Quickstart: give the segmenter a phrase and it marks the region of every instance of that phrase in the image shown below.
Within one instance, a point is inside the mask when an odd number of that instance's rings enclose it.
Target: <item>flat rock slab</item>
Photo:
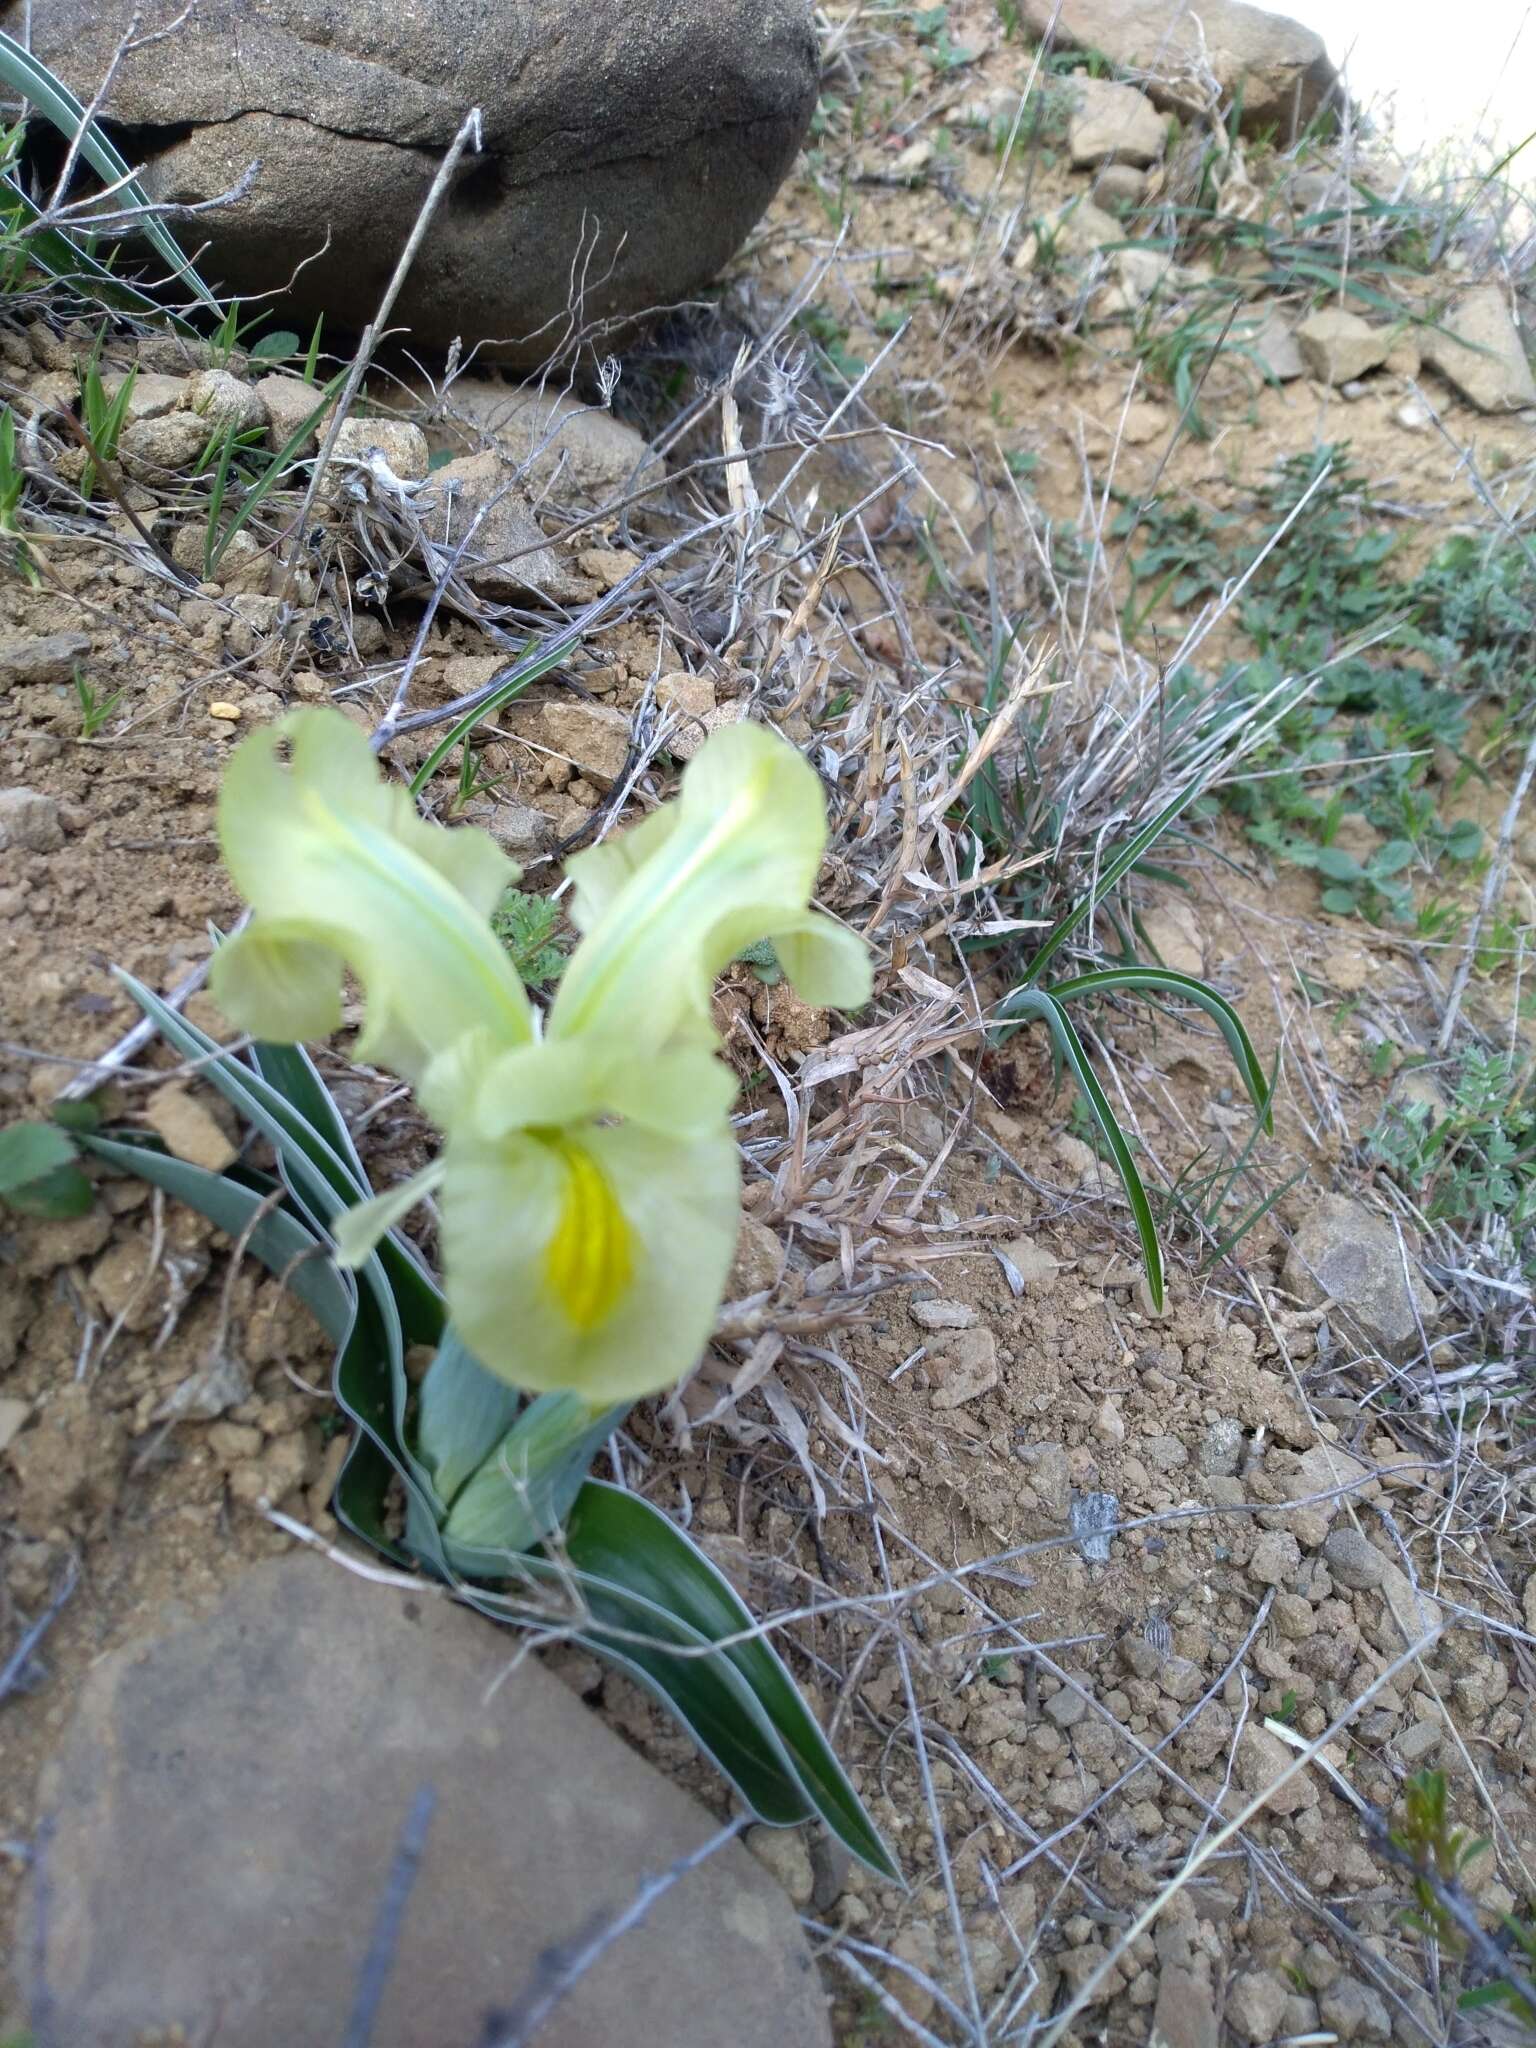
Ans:
[[[291,1556],[251,1571],[212,1614],[104,1658],[90,1671],[62,1751],[42,1776],[40,1808],[54,1823],[46,1854],[46,1973],[54,2039],[73,2048],[127,2048],[155,2028],[236,2048],[338,2048],[404,1825],[423,1784],[437,1801],[370,2048],[478,2048],[491,2013],[510,2013],[547,1974],[551,1955],[631,1905],[641,1885],[709,1837],[715,1820],[628,1749],[533,1659],[507,1675],[516,1637],[435,1596],[375,1586],[315,1556]],[[732,1843],[680,1880],[583,1975],[538,2031],[538,2048],[640,2043],[650,2048],[828,2048],[825,1997],[787,1896],[740,1844]],[[14,1954],[29,1959],[34,1946],[33,1904],[24,1901]]]

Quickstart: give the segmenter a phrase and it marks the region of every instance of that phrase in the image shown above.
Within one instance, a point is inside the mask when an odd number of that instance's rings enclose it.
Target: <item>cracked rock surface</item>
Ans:
[[[573,273],[586,279],[581,308],[586,319],[620,318],[685,297],[714,277],[758,218],[793,160],[815,101],[819,68],[809,0],[259,0],[210,0],[163,41],[142,40],[181,11],[175,0],[138,7],[140,44],[125,56],[103,111],[157,199],[188,204],[226,192],[256,158],[262,169],[248,198],[198,221],[205,276],[241,297],[284,286],[305,257],[284,313],[360,329],[384,288],[442,156],[470,107],[482,109],[484,152],[468,155],[416,261],[394,315],[426,347],[496,341],[505,360],[540,360],[559,335],[534,331],[565,318]],[[97,89],[136,10],[131,0],[32,0],[32,48],[86,100]],[[18,0],[0,0],[0,24],[15,33],[23,12]]]

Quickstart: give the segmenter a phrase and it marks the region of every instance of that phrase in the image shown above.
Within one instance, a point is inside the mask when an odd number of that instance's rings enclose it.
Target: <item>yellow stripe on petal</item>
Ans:
[[[545,1255],[545,1278],[568,1321],[579,1331],[592,1331],[613,1311],[631,1281],[634,1269],[632,1233],[610,1182],[588,1151],[558,1138],[552,1142],[566,1173],[560,1216]]]

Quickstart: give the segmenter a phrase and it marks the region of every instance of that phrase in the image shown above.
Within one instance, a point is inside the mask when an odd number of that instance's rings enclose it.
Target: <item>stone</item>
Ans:
[[[930,1399],[935,1410],[955,1409],[994,1389],[999,1383],[998,1339],[990,1328],[984,1326],[955,1332],[942,1349],[931,1353],[928,1365],[934,1383]]]
[[[739,1223],[736,1247],[723,1298],[728,1301],[737,1301],[764,1293],[776,1286],[783,1272],[786,1259],[786,1247],[774,1229],[749,1214],[743,1214]]]
[[[1341,308],[1328,308],[1312,314],[1295,329],[1295,341],[1308,373],[1335,388],[1382,366],[1392,346],[1389,330],[1373,326],[1357,315]]]
[[[423,431],[410,423],[396,420],[350,417],[339,426],[332,452],[332,461],[369,463],[380,458],[395,476],[405,481],[422,481],[429,475],[430,453]]]
[[[546,856],[553,851],[556,837],[553,821],[544,813],[530,806],[509,801],[498,801],[483,822],[504,851],[517,860]]]
[[[1063,1685],[1043,1703],[1043,1713],[1058,1728],[1064,1730],[1074,1727],[1084,1720],[1089,1711],[1088,1704],[1080,1692],[1071,1687]]]
[[[55,851],[64,844],[64,835],[57,802],[52,796],[21,786],[0,790],[0,852],[22,851],[40,853]]]
[[[210,422],[189,411],[183,410],[129,422],[118,437],[118,459],[128,477],[149,480],[189,468],[209,445],[215,431]],[[197,529],[200,550],[203,532],[200,524]]]
[[[1129,162],[1112,162],[1104,165],[1094,180],[1091,192],[1092,203],[1109,213],[1122,214],[1132,212],[1142,204],[1147,194],[1148,182],[1146,174]]]
[[[1202,1435],[1198,1459],[1199,1471],[1208,1475],[1231,1476],[1239,1471],[1245,1440],[1245,1431],[1241,1422],[1233,1418],[1219,1417],[1208,1423]]]
[[[0,646],[0,688],[15,685],[58,685],[71,683],[76,668],[90,657],[93,648],[89,636],[80,632],[60,632],[40,638],[7,642]]]
[[[1032,1238],[1025,1236],[1011,1240],[1002,1247],[1003,1254],[1026,1287],[1045,1291],[1054,1286],[1062,1264],[1055,1255]]]
[[[927,1330],[963,1330],[975,1327],[979,1321],[978,1312],[967,1304],[941,1299],[912,1302],[909,1311],[913,1320]]]
[[[1276,383],[1294,382],[1306,373],[1306,367],[1293,328],[1278,307],[1254,309],[1265,315],[1252,330],[1241,335],[1236,345],[1261,368],[1267,380]]]
[[[275,453],[286,447],[321,404],[321,390],[299,377],[274,371],[258,379],[251,388],[265,408],[268,419],[268,445]],[[317,443],[317,426],[311,426],[294,451],[295,458],[313,453]]]
[[[1116,1446],[1124,1442],[1126,1435],[1126,1425],[1119,1408],[1112,1396],[1106,1396],[1095,1411],[1093,1422],[1094,1433],[1111,1446]]]
[[[1191,1969],[1168,1963],[1160,1971],[1149,2048],[1218,2048],[1220,2031],[1211,1990]]]
[[[1498,283],[1485,283],[1470,290],[1435,325],[1424,325],[1419,343],[1423,363],[1439,372],[1457,391],[1481,412],[1496,413],[1536,408],[1536,382],[1522,339],[1513,319],[1505,290]]]
[[[418,419],[434,452],[473,453],[489,442],[518,469],[528,493],[595,507],[663,477],[664,466],[639,432],[600,406],[587,405],[567,392],[553,392],[483,376],[460,375],[440,391],[424,378],[404,378],[403,393],[416,405]],[[400,389],[391,382],[384,394],[385,403],[400,405]]]
[[[656,688],[656,705],[668,716],[667,749],[678,761],[690,760],[708,737],[711,719],[716,710],[716,694],[713,682],[707,677],[685,672],[676,672],[659,678]]]
[[[119,64],[104,110],[155,199],[196,203],[225,193],[254,159],[261,165],[248,196],[197,221],[203,270],[240,298],[281,290],[284,316],[303,334],[323,310],[329,327],[356,333],[373,314],[447,148],[471,106],[482,110],[481,149],[468,152],[405,281],[390,324],[411,329],[417,350],[487,342],[500,357],[538,364],[565,336],[568,324],[618,319],[689,298],[714,278],[761,215],[795,157],[817,99],[820,71],[811,0],[444,0],[404,7],[394,0],[224,0],[202,6],[176,35],[140,41]],[[31,0],[33,50],[88,101],[105,76],[142,0]],[[24,0],[7,0],[0,21],[17,30]],[[177,10],[164,0],[143,27],[162,26]]]
[[[1381,1585],[1385,1574],[1386,1561],[1359,1529],[1347,1525],[1332,1530],[1323,1542],[1321,1555],[1332,1576],[1340,1583],[1353,1590],[1366,1591]]]
[[[1296,1537],[1285,1529],[1263,1532],[1256,1540],[1247,1565],[1248,1576],[1260,1584],[1280,1587],[1295,1576],[1300,1569],[1301,1553]]]
[[[1233,1978],[1227,1993],[1226,2018],[1240,2041],[1261,2046],[1272,2042],[1281,2031],[1290,1988],[1276,1973],[1269,1971],[1251,1971],[1239,1974]]]
[[[1074,1493],[1070,1498],[1068,1520],[1071,1532],[1084,1559],[1089,1562],[1108,1563],[1111,1555],[1112,1532],[1118,1527],[1121,1517],[1120,1501],[1116,1495],[1107,1491],[1092,1491],[1081,1495]]]
[[[514,467],[493,448],[443,464],[432,473],[430,492],[423,492],[417,501],[430,537],[443,549],[455,548],[477,515],[483,515],[461,562],[460,573],[475,593],[497,602],[523,602],[531,597],[580,598],[585,587],[573,577],[543,533]],[[423,475],[427,459],[424,436],[411,426],[423,446]]]
[[[1113,162],[1145,170],[1163,155],[1167,125],[1145,94],[1134,87],[1106,79],[1080,76],[1071,83],[1073,106],[1068,132],[1068,151],[1076,168],[1093,168]]]
[[[201,419],[209,433],[266,431],[270,422],[265,405],[254,389],[225,369],[206,369],[193,379],[187,391],[187,408]]]
[[[630,751],[630,721],[624,713],[607,706],[550,701],[541,708],[541,742],[557,757],[567,761],[600,790],[608,791],[623,773]]]
[[[1274,1785],[1296,1760],[1299,1753],[1268,1730],[1250,1723],[1243,1731],[1237,1750],[1236,1769],[1239,1782],[1249,1795],[1258,1795]],[[1288,1815],[1318,1804],[1319,1792],[1307,1766],[1303,1766],[1283,1785],[1278,1786],[1266,1803],[1275,1814]]]
[[[1045,1443],[1021,1448],[1020,1455],[1029,1470],[1030,1484],[1045,1510],[1053,1521],[1065,1524],[1070,1512],[1072,1495],[1070,1462],[1065,1447],[1059,1444]]]
[[[782,1888],[795,1908],[802,1911],[811,1907],[815,1892],[815,1874],[804,1827],[782,1828],[755,1825],[747,1834],[746,1843],[749,1851]]]
[[[1331,2029],[1340,2041],[1388,2041],[1392,2034],[1391,2015],[1384,2001],[1373,1988],[1353,1979],[1341,1977],[1319,2000],[1319,2014],[1323,2024]]]
[[[1199,919],[1192,905],[1182,899],[1159,904],[1143,914],[1142,927],[1148,945],[1166,967],[1176,972],[1198,977],[1204,973],[1204,942]]]
[[[160,1137],[173,1156],[216,1173],[222,1173],[238,1156],[238,1145],[223,1128],[209,1106],[181,1083],[169,1083],[155,1090],[144,1110],[145,1120]]]
[[[1294,20],[1236,0],[1206,0],[1196,9],[1179,0],[1022,0],[1021,17],[1026,28],[1039,39],[1051,34],[1057,47],[1100,51],[1118,69],[1149,74],[1145,90],[1155,104],[1188,116],[1205,117],[1206,109],[1199,91],[1183,81],[1213,74],[1225,98],[1241,96],[1243,132],[1275,131],[1283,146],[1292,142],[1337,91],[1338,79],[1320,36]]]
[[[1345,1195],[1324,1196],[1308,1214],[1294,1238],[1283,1268],[1283,1286],[1306,1308],[1331,1300],[1353,1335],[1398,1363],[1421,1347],[1421,1327],[1434,1317],[1437,1304],[1408,1256],[1407,1264],[1393,1225]]]
[[[2,1397],[0,1401],[0,1454],[4,1453],[19,1432],[31,1413],[31,1405],[28,1401],[11,1397]]]
[[[1304,1596],[1289,1592],[1278,1592],[1271,1611],[1279,1633],[1291,1640],[1303,1640],[1316,1632],[1317,1622],[1311,1603]]]
[[[196,2041],[217,2012],[219,2048],[332,2048],[343,2035],[402,1830],[423,1786],[437,1797],[371,2042],[373,2048],[476,2042],[547,1973],[549,1955],[631,1905],[641,1884],[710,1836],[717,1821],[634,1754],[533,1658],[513,1661],[516,1638],[441,1598],[376,1586],[311,1554],[257,1566],[209,1613],[96,1660],[82,1679],[73,1725],[40,1784],[39,1810],[50,1818],[47,1967],[53,2035],[73,2048],[103,2048],[180,2029]],[[716,2048],[724,2012],[735,2044],[830,2044],[825,1997],[785,1892],[740,1844],[730,1844],[652,1903],[641,1935],[621,1938],[579,1980],[540,2028],[539,2048],[648,2039],[675,2048]],[[12,1955],[31,1962],[33,1913],[25,1905]]]
[[[1393,1738],[1392,1747],[1400,1763],[1410,1772],[1426,1764],[1439,1748],[1444,1736],[1444,1726],[1436,1719],[1428,1718],[1412,1722]]]
[[[186,406],[190,386],[186,377],[141,370],[135,377],[126,404],[124,419],[131,420],[162,417]],[[103,374],[103,388],[109,401],[115,401],[121,390],[126,373]]]

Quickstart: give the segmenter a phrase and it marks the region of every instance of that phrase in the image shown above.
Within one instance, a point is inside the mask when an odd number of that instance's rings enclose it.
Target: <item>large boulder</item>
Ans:
[[[209,1615],[177,1617],[162,1636],[105,1655],[86,1674],[59,1757],[45,1770],[39,1804],[51,1827],[11,1954],[30,1973],[33,2010],[43,2011],[41,1971],[58,2048],[114,2048],[171,2037],[233,2048],[329,2048],[356,2037],[348,2022],[408,1818],[423,1787],[436,1798],[369,2041],[372,2048],[475,2048],[493,2011],[509,2016],[552,1980],[561,1960],[635,1903],[644,1885],[704,1843],[718,1823],[605,1728],[556,1677],[517,1655],[517,1639],[433,1594],[373,1585],[312,1554],[275,1560],[249,1573]],[[830,2048],[825,1998],[788,1897],[737,1842],[694,1867],[653,1904],[642,1927],[613,1941],[538,2029],[538,2048],[644,2043],[660,2048]]]
[[[188,243],[209,242],[203,271],[241,297],[293,284],[282,317],[298,325],[323,309],[335,326],[357,331],[374,311],[445,151],[472,106],[483,111],[483,152],[468,155],[419,252],[394,316],[421,346],[496,341],[505,360],[538,361],[562,335],[574,288],[585,320],[625,316],[681,300],[707,283],[738,247],[791,165],[817,97],[819,69],[810,0],[233,0],[203,0],[187,23],[159,42],[146,35],[183,11],[174,0],[30,0],[32,48],[86,99],[95,92],[131,22],[144,17],[104,108],[157,198],[194,203],[227,191],[254,158],[263,166],[250,196],[186,229]],[[23,0],[0,0],[0,24],[19,35]]]
[[[1249,133],[1273,129],[1287,143],[1310,122],[1340,83],[1319,35],[1294,20],[1236,0],[1023,0],[1023,18],[1033,34],[1042,38],[1052,31],[1059,47],[1101,51],[1117,68],[1145,76],[1145,90],[1157,104],[1182,113],[1205,111],[1202,79],[1211,75],[1227,100],[1242,95],[1242,128]]]

